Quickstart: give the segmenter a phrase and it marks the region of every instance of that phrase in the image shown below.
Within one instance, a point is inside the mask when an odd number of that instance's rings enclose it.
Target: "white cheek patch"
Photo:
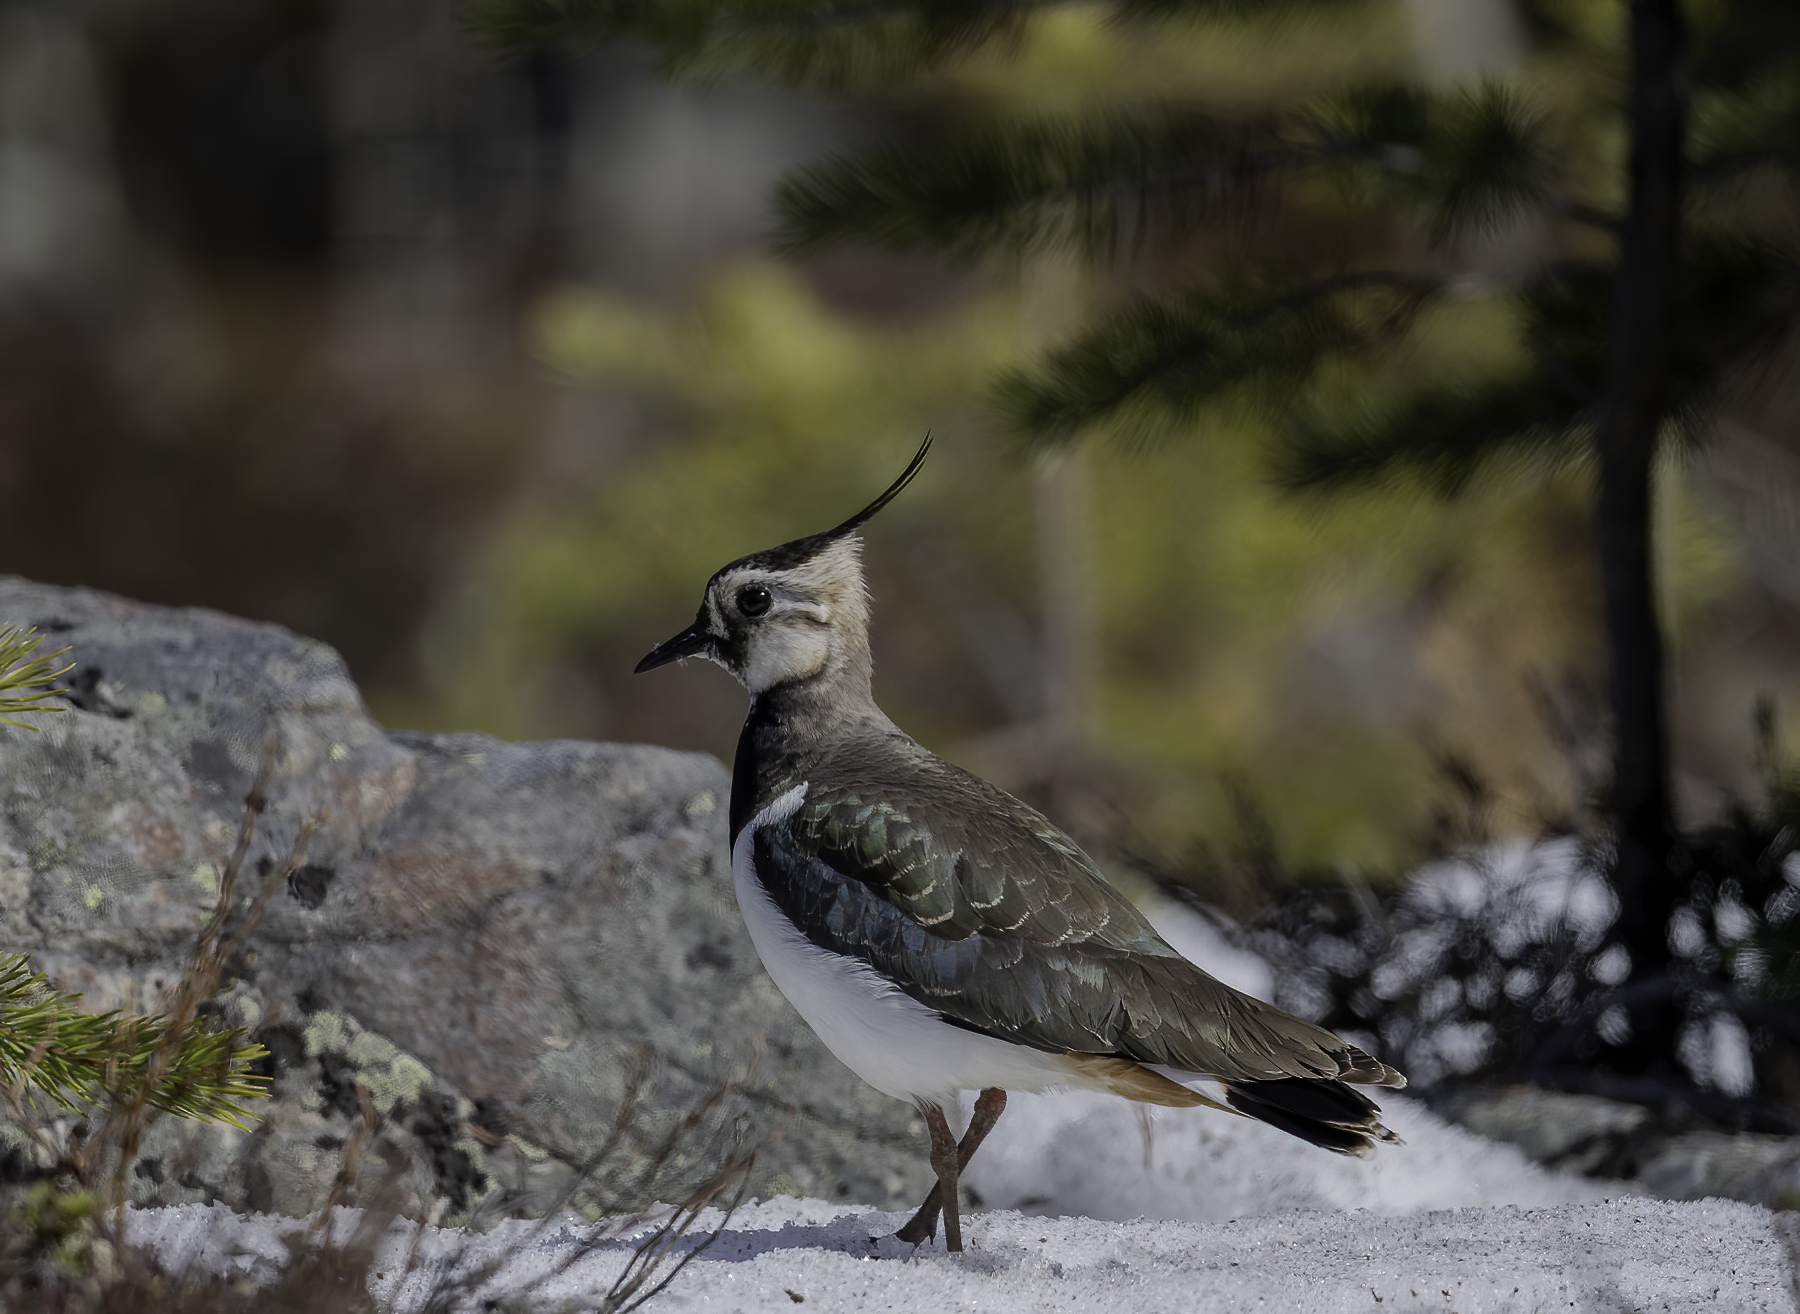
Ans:
[[[742,678],[748,691],[754,695],[779,684],[811,676],[824,667],[830,656],[829,630],[822,626],[788,623],[763,626],[752,632],[748,645],[747,666]]]

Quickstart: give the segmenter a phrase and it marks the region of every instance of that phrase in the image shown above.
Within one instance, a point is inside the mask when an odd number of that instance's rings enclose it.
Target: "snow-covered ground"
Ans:
[[[1733,1202],[1672,1203],[1625,1195],[1605,1200],[1598,1184],[1537,1169],[1511,1148],[1481,1141],[1403,1099],[1389,1099],[1390,1122],[1409,1142],[1361,1162],[1327,1154],[1250,1121],[1201,1110],[1169,1111],[1152,1123],[1148,1145],[1133,1106],[1094,1095],[1018,1097],[969,1174],[990,1210],[965,1219],[966,1253],[952,1257],[933,1244],[915,1253],[890,1237],[905,1216],[788,1197],[743,1207],[650,1309],[768,1314],[803,1304],[822,1311],[992,1311],[996,1314],[1045,1314],[1049,1311],[1434,1311],[1795,1311],[1792,1254],[1800,1228],[1785,1239],[1775,1214]],[[591,1308],[626,1263],[635,1242],[609,1241],[576,1260],[586,1232],[575,1222],[546,1229],[513,1222],[480,1236],[435,1229],[390,1235],[374,1287],[393,1314],[419,1310],[445,1274],[505,1256],[484,1297],[531,1289],[526,1309]],[[288,1259],[279,1235],[300,1223],[192,1206],[133,1214],[130,1233],[169,1266],[266,1277]]]
[[[1512,1147],[1488,1142],[1443,1122],[1414,1100],[1379,1091],[1387,1121],[1407,1142],[1361,1161],[1328,1154],[1254,1121],[1207,1110],[1147,1110],[1112,1097],[1081,1092],[1015,1097],[964,1179],[988,1209],[965,1218],[966,1254],[947,1256],[936,1244],[914,1252],[890,1236],[906,1216],[788,1197],[746,1206],[651,1305],[651,1310],[765,1314],[802,1305],[824,1311],[1173,1312],[1490,1311],[1796,1311],[1800,1221],[1740,1202],[1661,1202],[1535,1166]],[[512,1222],[485,1234],[397,1227],[373,1269],[375,1291],[392,1314],[421,1310],[446,1275],[499,1264],[476,1300],[530,1290],[514,1309],[592,1309],[630,1259],[635,1243],[627,1237],[592,1245],[575,1221],[550,1227]],[[192,1206],[132,1214],[130,1234],[169,1267],[267,1278],[289,1259],[281,1237],[303,1223]],[[1151,911],[1169,941],[1222,979],[1265,998],[1272,984],[1266,963],[1231,946],[1204,918],[1171,904]]]
[[[1453,1210],[1405,1217],[1310,1211],[1215,1223],[1145,1220],[1123,1223],[993,1212],[967,1220],[965,1254],[907,1247],[887,1236],[905,1217],[790,1197],[739,1210],[717,1242],[686,1267],[651,1309],[772,1314],[802,1304],[823,1312],[988,1310],[995,1314],[1217,1312],[1447,1311],[1534,1314],[1538,1311],[1794,1311],[1791,1260],[1768,1210],[1731,1202],[1674,1203],[1631,1198],[1540,1209],[1509,1207]],[[591,1309],[628,1260],[630,1241],[611,1242],[557,1273],[581,1244],[578,1228],[561,1228],[523,1245],[528,1225],[512,1224],[476,1239],[434,1232],[419,1247],[410,1272],[400,1260],[408,1240],[396,1234],[377,1265],[376,1291],[396,1314],[420,1309],[445,1270],[503,1253],[509,1257],[481,1296],[532,1289],[527,1308]],[[219,1210],[185,1207],[136,1216],[132,1230],[176,1265],[203,1244],[215,1266],[251,1267],[285,1259],[271,1219],[237,1220]]]
[[[1485,1141],[1434,1116],[1418,1102],[1380,1092],[1385,1120],[1407,1143],[1382,1147],[1367,1161],[1327,1153],[1261,1123],[1205,1109],[1147,1109],[1098,1093],[1070,1092],[1045,1096],[1013,1095],[1001,1121],[968,1170],[965,1180],[988,1207],[1122,1220],[1142,1217],[1217,1222],[1303,1210],[1363,1210],[1387,1216],[1480,1206],[1540,1207],[1596,1201],[1625,1188],[1541,1169],[1511,1146]]]

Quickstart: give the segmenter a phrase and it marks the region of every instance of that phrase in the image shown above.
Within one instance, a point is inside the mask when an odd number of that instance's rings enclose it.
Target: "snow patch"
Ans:
[[[1488,1141],[1443,1122],[1415,1101],[1376,1091],[1386,1122],[1407,1144],[1381,1147],[1367,1160],[1330,1154],[1259,1122],[1205,1109],[1148,1109],[1102,1094],[1068,1092],[1046,1096],[1013,1095],[1001,1120],[963,1177],[989,1206],[1120,1220],[1145,1216],[1207,1223],[1307,1209],[1365,1210],[1388,1215],[1477,1206],[1540,1207],[1598,1200],[1624,1189],[1542,1169],[1513,1147]]]
[[[1358,1212],[1304,1212],[1217,1223],[1036,1218],[1006,1211],[977,1215],[964,1223],[970,1250],[954,1256],[928,1246],[914,1253],[889,1235],[906,1217],[789,1198],[741,1209],[715,1244],[694,1260],[651,1307],[660,1314],[721,1310],[765,1314],[805,1306],[822,1314],[977,1309],[996,1314],[1149,1314],[1414,1311],[1526,1314],[1602,1309],[1789,1314],[1793,1307],[1786,1247],[1768,1210],[1738,1203],[1622,1200],[1531,1210],[1508,1206],[1389,1218]],[[630,1241],[613,1241],[569,1264],[585,1233],[573,1222],[535,1234],[531,1224],[513,1223],[481,1236],[407,1227],[393,1228],[376,1263],[378,1300],[393,1314],[423,1312],[437,1272],[504,1254],[509,1260],[469,1307],[538,1285],[516,1308],[542,1310],[586,1306],[597,1300],[630,1257]],[[130,1233],[165,1256],[202,1253],[228,1262],[231,1246],[265,1254],[296,1220],[230,1216],[197,1205],[132,1214]],[[182,1239],[196,1230],[214,1238],[182,1251]],[[409,1273],[402,1268],[408,1246],[419,1256]]]

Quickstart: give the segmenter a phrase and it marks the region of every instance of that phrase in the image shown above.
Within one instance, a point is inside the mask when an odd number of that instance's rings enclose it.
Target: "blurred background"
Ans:
[[[852,145],[919,130],[923,100],[668,80],[647,51],[502,53],[470,35],[451,0],[8,0],[0,5],[0,571],[277,622],[339,648],[378,718],[392,726],[655,742],[730,757],[744,697],[721,671],[698,665],[633,680],[634,660],[689,619],[710,571],[735,556],[834,524],[886,484],[930,429],[936,452],[919,484],[869,530],[879,699],[923,742],[1032,798],[1123,868],[1190,874],[1217,904],[1248,911],[1273,873],[1332,868],[1380,879],[1467,840],[1582,826],[1606,775],[1604,669],[1583,464],[1509,466],[1449,501],[1378,489],[1323,500],[1282,492],[1265,476],[1258,414],[1209,411],[1198,442],[1088,444],[1055,458],[1027,457],[994,420],[987,393],[996,370],[1027,363],[1129,284],[1053,257],[975,268],[848,247],[797,260],[770,253],[771,189],[783,172]],[[1800,718],[1800,394],[1776,365],[1703,453],[1669,465],[1659,491],[1660,612],[1671,644],[1676,788],[1683,821],[1696,824],[1755,787],[1754,705],[1767,699],[1779,729]],[[934,96],[1044,104],[1181,79],[1223,105],[1382,69],[1430,82],[1514,67],[1529,56],[1531,27],[1505,0],[1396,0],[1371,21],[1133,34],[1076,5],[939,77]]]

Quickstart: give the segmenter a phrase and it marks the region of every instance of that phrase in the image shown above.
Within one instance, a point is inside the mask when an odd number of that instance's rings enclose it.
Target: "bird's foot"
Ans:
[[[893,1234],[896,1239],[912,1245],[916,1248],[936,1238],[939,1211],[935,1199],[928,1202],[929,1209],[922,1208],[903,1226]]]

